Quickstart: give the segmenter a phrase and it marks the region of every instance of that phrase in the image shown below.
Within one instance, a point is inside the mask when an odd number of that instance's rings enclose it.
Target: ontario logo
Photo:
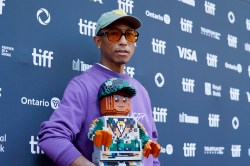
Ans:
[[[57,109],[59,105],[60,99],[56,97],[54,97],[49,101],[48,101],[44,99],[38,99],[32,98],[22,97],[21,100],[21,104],[26,105],[32,106],[45,107],[51,107],[53,109]]]

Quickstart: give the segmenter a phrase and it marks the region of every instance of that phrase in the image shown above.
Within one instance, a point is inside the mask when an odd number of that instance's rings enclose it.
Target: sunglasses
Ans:
[[[106,35],[109,41],[114,42],[118,42],[121,38],[124,35],[127,41],[132,42],[132,43],[137,41],[138,39],[139,33],[137,31],[133,30],[126,30],[124,33],[122,30],[118,29],[112,29],[106,32],[99,33],[97,36],[102,36]]]

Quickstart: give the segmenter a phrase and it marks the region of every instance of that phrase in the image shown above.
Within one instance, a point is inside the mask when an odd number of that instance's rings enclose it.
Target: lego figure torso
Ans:
[[[141,126],[138,127],[137,120],[136,118],[125,116],[105,116],[100,118],[99,118],[95,125],[92,126],[92,130],[93,132],[99,128],[102,128],[102,130],[106,130],[112,133],[112,142],[109,147],[105,146],[97,147],[94,148],[93,158],[93,162],[103,165],[110,164],[108,165],[115,164],[119,165],[126,164],[140,166],[142,158],[143,158],[142,153],[142,141],[140,138],[140,130],[142,131]],[[119,161],[124,161],[119,164],[118,160]]]

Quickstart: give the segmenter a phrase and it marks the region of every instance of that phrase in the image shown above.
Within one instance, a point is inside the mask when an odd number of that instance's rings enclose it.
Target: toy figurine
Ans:
[[[159,154],[160,150],[160,146],[156,141],[151,141],[149,137],[141,123],[134,117],[129,117],[128,115],[131,110],[131,98],[136,95],[136,90],[126,80],[119,78],[111,78],[104,82],[101,86],[99,90],[98,98],[100,102],[100,108],[102,117],[94,120],[90,126],[88,136],[94,143],[94,151],[92,157],[94,163],[99,166],[143,166],[142,161],[143,157],[147,158],[151,154],[156,158]]]

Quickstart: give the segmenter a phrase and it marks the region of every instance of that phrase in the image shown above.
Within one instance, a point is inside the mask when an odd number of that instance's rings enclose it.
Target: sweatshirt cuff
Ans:
[[[53,161],[55,163],[59,166],[68,166],[81,155],[82,155],[74,146],[71,142],[66,141],[62,139],[52,140],[54,139],[48,139],[45,141],[39,142],[39,145],[41,148]]]

